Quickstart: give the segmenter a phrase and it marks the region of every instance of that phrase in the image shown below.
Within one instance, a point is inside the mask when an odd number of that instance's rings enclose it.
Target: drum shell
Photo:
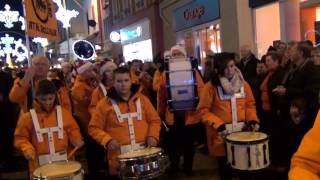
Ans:
[[[160,151],[156,153],[143,156],[129,158],[125,158],[119,159],[120,168],[119,173],[119,177],[122,179],[151,179],[159,176],[164,173],[165,170],[168,165],[168,156],[164,155],[162,151]]]
[[[226,141],[226,147],[228,163],[230,164],[233,169],[247,171],[253,171],[260,170],[266,168],[270,165],[269,154],[269,148],[268,141],[269,141],[268,137],[254,141],[247,141],[249,142],[230,140],[227,136]]]

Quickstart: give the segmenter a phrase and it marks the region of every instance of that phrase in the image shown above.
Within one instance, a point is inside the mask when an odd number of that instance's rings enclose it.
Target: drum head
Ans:
[[[53,177],[67,175],[72,174],[75,172],[79,171],[81,168],[81,164],[77,162],[73,161],[70,161],[66,162],[56,162],[44,165],[36,169],[33,173],[34,176],[37,177]]]
[[[263,140],[268,138],[269,137],[265,134],[261,132],[235,132],[237,133],[232,133],[225,138],[230,141],[241,142],[251,142]]]
[[[149,156],[155,154],[157,154],[162,151],[161,150],[160,148],[153,147],[151,148],[146,148],[141,150],[133,151],[119,155],[118,158],[121,159],[129,159],[133,158]]]

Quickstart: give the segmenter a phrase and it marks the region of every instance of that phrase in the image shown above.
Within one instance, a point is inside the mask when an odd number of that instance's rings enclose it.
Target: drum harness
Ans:
[[[238,122],[237,111],[237,106],[236,99],[240,98],[244,98],[245,97],[244,88],[245,87],[241,87],[240,92],[232,95],[225,94],[221,86],[219,86],[217,87],[219,96],[221,100],[230,100],[231,102],[232,121],[232,123],[226,124],[226,129],[228,133],[229,134],[234,132],[238,132],[241,131],[245,124],[243,123],[245,122]]]
[[[105,96],[107,95],[107,91],[104,85],[100,82],[99,84],[99,88],[100,87],[102,91],[104,96]]]
[[[140,98],[137,99],[135,103],[136,103],[137,112],[133,112],[122,114],[119,107],[116,102],[116,101],[110,98],[112,105],[117,116],[118,121],[121,123],[127,120],[129,129],[129,133],[131,144],[127,145],[121,145],[120,149],[121,153],[121,154],[126,153],[130,151],[140,150],[145,148],[145,143],[136,143],[134,127],[133,120],[134,117],[135,119],[140,121],[142,120],[141,105],[141,103]]]
[[[218,86],[218,93],[220,97],[221,100],[229,100],[231,101],[232,119],[232,123],[230,124],[226,124],[226,129],[228,133],[229,134],[234,132],[238,132],[243,130],[241,129],[245,126],[244,122],[238,122],[237,113],[237,108],[236,99],[245,97],[244,87],[241,87],[240,92],[232,95],[228,95],[224,93],[222,87],[220,86]],[[256,155],[256,163],[258,167],[260,167],[260,163],[258,157],[261,152],[259,150],[256,146],[254,155]],[[251,166],[250,155],[250,149],[247,150],[249,161],[249,166]]]
[[[57,161],[66,161],[67,159],[67,155],[66,151],[58,152],[56,154],[55,150],[53,133],[56,132],[58,133],[58,137],[59,139],[63,139],[63,128],[62,113],[61,106],[56,106],[57,118],[57,120],[58,126],[54,127],[46,128],[40,128],[40,127],[37,115],[34,109],[31,109],[30,111],[33,123],[36,133],[38,142],[43,142],[43,134],[47,134],[48,138],[49,148],[49,154],[41,155],[38,156],[40,166],[41,165],[42,165]]]

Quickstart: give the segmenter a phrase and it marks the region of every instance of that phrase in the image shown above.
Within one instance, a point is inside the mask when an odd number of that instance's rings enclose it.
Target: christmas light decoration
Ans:
[[[38,38],[34,38],[32,41],[35,43],[39,43],[42,47],[46,47],[48,45],[48,41],[47,38],[36,37]]]
[[[11,55],[13,56],[11,57],[16,57],[16,60],[21,62],[28,58],[28,51],[26,47],[22,42],[22,39],[15,40],[14,37],[11,37],[7,34],[5,34],[5,37],[1,37],[0,39],[0,47],[1,47],[1,45],[4,45],[4,48],[1,48],[0,49],[0,57],[6,57],[6,58]]]
[[[24,19],[22,16],[19,16],[19,12],[17,11],[12,11],[10,10],[11,8],[7,3],[4,7],[5,10],[4,11],[0,11],[0,22],[4,23],[4,26],[9,29],[13,28],[14,27],[14,23],[21,22],[22,24],[21,30],[25,30],[25,26]]]
[[[53,0],[53,2],[57,4],[58,8],[58,12],[57,10],[56,15],[57,21],[58,19],[61,23],[62,22],[64,28],[67,28],[71,26],[70,23],[71,18],[74,18],[78,16],[79,12],[73,9],[72,11],[71,9],[71,11],[64,8],[61,3],[60,0]]]

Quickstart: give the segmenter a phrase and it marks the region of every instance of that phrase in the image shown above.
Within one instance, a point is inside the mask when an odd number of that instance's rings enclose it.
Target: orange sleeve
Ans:
[[[162,84],[162,82],[157,92],[157,111],[159,115],[164,115],[166,113],[167,103],[167,90],[165,86],[165,84]]]
[[[23,105],[28,92],[29,87],[30,86],[23,81],[24,80],[17,78],[19,79],[16,79],[12,88],[9,95],[9,98],[11,102],[21,104],[19,105]]]
[[[298,177],[303,177],[299,179],[309,179],[306,177],[310,177],[310,179],[317,179],[319,180],[320,170],[320,135],[319,137],[320,131],[320,111],[319,111],[314,125],[313,127],[304,137],[297,152],[294,155],[292,159],[291,165],[291,169],[289,173],[289,179],[292,180],[298,180]]]
[[[72,112],[71,100],[69,96],[68,90],[64,87],[61,87],[58,92],[59,96],[60,105],[64,108],[70,112]]]
[[[93,92],[91,97],[91,101],[89,107],[89,111],[92,117],[95,107],[96,109],[96,107],[98,103],[101,99],[102,98],[100,94],[101,94],[99,85]]]
[[[245,116],[246,120],[254,120],[258,122],[259,120],[257,116],[255,101],[255,100],[250,87],[248,83],[245,80],[244,83],[244,88],[246,101],[245,112]]]
[[[66,128],[67,134],[69,139],[72,144],[75,144],[72,142],[77,142],[83,139],[81,133],[80,134],[80,129],[78,125],[75,120],[71,114],[72,113],[67,110],[63,109],[63,115],[64,115],[63,119],[65,120],[66,124]]]
[[[148,123],[149,127],[148,131],[148,135],[146,136],[151,136],[159,140],[159,136],[161,127],[161,121],[159,116],[151,103],[147,97],[143,97],[142,100],[143,100],[144,108],[143,108],[146,112],[146,119]]]
[[[204,87],[200,95],[200,100],[197,109],[198,111],[201,116],[202,122],[210,126],[214,125],[212,126],[217,129],[217,128],[226,123],[224,121],[213,113],[211,111],[213,105],[213,101],[216,95],[215,89],[211,84],[211,82],[208,82]]]
[[[71,94],[72,94],[72,98],[76,103],[77,105],[77,103],[82,104],[80,103],[87,100],[86,92],[84,88],[82,87],[80,86],[82,85],[77,85],[73,87]]]
[[[106,122],[108,118],[108,114],[111,113],[112,109],[111,105],[109,105],[107,104],[107,100],[101,100],[93,112],[93,116],[91,118],[88,128],[88,132],[90,136],[103,146],[105,146],[112,138],[110,134],[104,131],[106,124]]]
[[[31,137],[34,130],[33,131],[33,126],[30,113],[26,113],[21,116],[20,117],[17,124],[14,135],[14,146],[19,150],[23,152],[28,151],[26,150],[34,149],[33,145],[31,143]]]
[[[162,78],[162,73],[158,70],[156,70],[156,71],[153,78],[152,86],[154,91],[158,91],[160,87]]]

